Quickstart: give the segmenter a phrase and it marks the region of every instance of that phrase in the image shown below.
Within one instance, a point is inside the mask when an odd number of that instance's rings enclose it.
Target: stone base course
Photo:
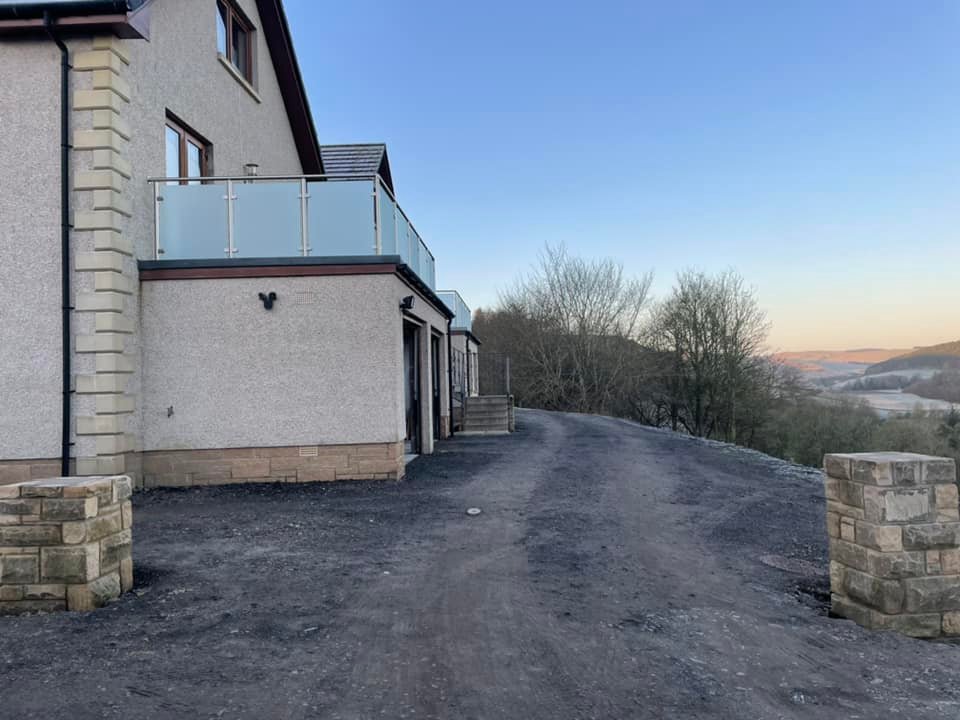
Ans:
[[[828,454],[824,461],[830,560],[831,601],[833,614],[851,619],[867,628],[892,630],[915,637],[936,637],[942,635],[960,635],[960,518],[955,463],[951,459],[903,453]]]
[[[182,487],[277,482],[299,483],[344,480],[399,480],[404,476],[404,447],[402,442],[391,443],[192,450],[149,451],[141,454],[143,487]]]
[[[51,459],[5,460],[0,460],[0,486],[5,485],[52,477],[58,475],[61,470],[61,463],[59,458]]]
[[[38,611],[93,610],[133,587],[131,482],[128,476],[53,478],[0,486],[0,616]]]

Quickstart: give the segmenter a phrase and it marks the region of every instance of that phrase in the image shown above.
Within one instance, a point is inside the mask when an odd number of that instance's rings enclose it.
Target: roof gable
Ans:
[[[379,174],[390,191],[395,195],[387,154],[386,145],[382,143],[363,144],[321,145],[320,152],[325,174],[349,177],[369,177]]]

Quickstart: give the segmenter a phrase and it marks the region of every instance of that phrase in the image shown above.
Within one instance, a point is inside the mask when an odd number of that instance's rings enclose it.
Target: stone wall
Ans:
[[[830,558],[832,612],[871,629],[889,629],[920,638],[960,634],[960,513],[955,462],[951,459],[903,453],[870,453],[862,454],[834,454],[825,456],[825,482]]]
[[[129,476],[106,477],[53,478],[0,486],[0,616],[38,611],[91,610],[131,589],[133,582],[132,547],[132,484]]]
[[[143,487],[180,487],[275,482],[316,482],[340,480],[398,480],[404,476],[404,444],[400,442],[366,444],[183,450],[153,451],[142,454]]]

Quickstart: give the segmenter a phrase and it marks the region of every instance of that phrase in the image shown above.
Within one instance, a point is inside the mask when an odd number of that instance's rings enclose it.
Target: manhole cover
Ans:
[[[815,563],[800,559],[783,557],[778,555],[763,555],[760,560],[763,564],[786,572],[804,575],[827,575],[829,571]]]

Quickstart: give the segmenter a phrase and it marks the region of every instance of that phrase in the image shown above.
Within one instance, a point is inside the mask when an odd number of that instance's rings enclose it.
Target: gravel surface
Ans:
[[[828,616],[824,513],[820,474],[755,453],[600,417],[519,411],[517,433],[508,437],[464,437],[441,443],[437,454],[414,461],[404,482],[230,487],[156,491],[135,495],[135,591],[96,613],[0,618],[0,718],[423,718],[555,720],[599,718],[959,718],[960,714],[960,646],[870,632]]]

